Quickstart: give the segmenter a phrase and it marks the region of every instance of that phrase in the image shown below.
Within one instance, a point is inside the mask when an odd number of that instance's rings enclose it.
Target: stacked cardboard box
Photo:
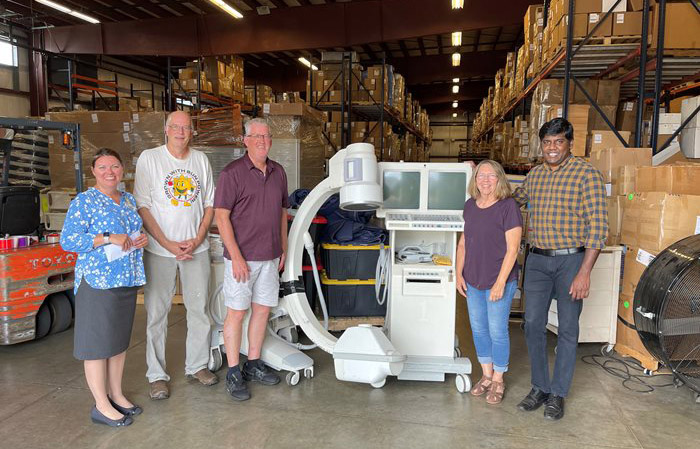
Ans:
[[[186,92],[196,92],[198,88],[198,66],[197,62],[187,62],[185,68],[179,69],[178,80],[172,83],[174,90],[178,90],[181,89]],[[207,77],[207,72],[202,69],[199,73],[199,84],[202,92],[206,92],[213,93],[213,84]]]
[[[274,136],[270,153],[270,157],[281,164],[286,170],[288,182],[288,189],[290,193],[299,188],[312,189],[325,177],[325,146],[322,134],[325,118],[323,113],[303,103],[275,103],[264,105],[264,112],[270,126],[270,132]]]
[[[600,171],[606,184],[609,225],[607,245],[620,245],[621,227],[624,202],[624,196],[634,192],[635,171],[637,167],[651,166],[652,160],[651,148],[630,148],[615,146],[611,146],[591,154],[590,163]]]
[[[641,361],[653,361],[641,342],[636,331],[625,324],[634,324],[634,298],[636,287],[646,267],[661,251],[678,240],[697,233],[697,218],[700,214],[700,186],[697,182],[700,172],[700,165],[664,165],[660,166],[641,166],[634,169],[634,192],[618,198],[622,209],[621,240],[627,247],[624,265],[623,281],[618,310],[617,349],[621,353],[634,356]],[[625,165],[624,171],[629,171]]]
[[[136,160],[143,151],[166,144],[165,129],[165,122],[168,114],[164,112],[138,112],[131,115],[131,137],[134,156]]]
[[[244,102],[247,104],[260,106],[264,104],[275,103],[277,102],[275,96],[271,87],[266,85],[259,84],[257,85],[251,85],[245,86],[245,95]],[[279,101],[282,102],[290,102],[288,101]]]
[[[119,153],[122,159],[124,167],[124,180],[133,179],[134,170],[131,131],[131,113],[127,111],[114,112],[100,111],[77,111],[73,112],[48,112],[45,119],[53,121],[79,123],[81,131],[80,140],[82,159],[83,186],[94,185],[94,179],[90,169],[93,156],[100,148],[109,148]],[[56,189],[65,188],[71,189],[75,188],[75,171],[74,152],[63,147],[60,137],[56,134],[49,134],[49,168],[52,188]]]

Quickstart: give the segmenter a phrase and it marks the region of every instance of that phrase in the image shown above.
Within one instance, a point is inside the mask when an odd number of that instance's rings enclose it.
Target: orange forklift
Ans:
[[[61,332],[71,327],[74,314],[73,286],[76,254],[64,251],[58,243],[41,242],[30,245],[31,237],[22,237],[25,246],[0,249],[0,345],[9,345],[40,338],[52,333]],[[64,147],[73,149],[76,162],[76,188],[79,193],[82,189],[82,183],[79,124],[0,117],[0,137],[0,148],[2,152],[3,172],[0,190],[0,237],[14,235],[42,237],[41,212],[39,189],[30,181],[13,172],[12,161],[24,158],[23,164],[14,165],[25,167],[28,151],[40,158],[43,151],[48,159],[48,141],[33,140],[30,148],[15,143],[39,131],[60,131]],[[46,146],[45,152],[40,146]]]

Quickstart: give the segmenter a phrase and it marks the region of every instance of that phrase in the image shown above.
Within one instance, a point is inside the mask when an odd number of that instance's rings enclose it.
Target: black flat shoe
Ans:
[[[561,419],[564,415],[564,398],[559,396],[554,395],[550,395],[545,404],[544,413],[545,419],[552,420],[557,420]]]
[[[549,393],[545,393],[533,387],[528,394],[518,405],[518,409],[525,411],[532,411],[538,409],[541,405],[545,403],[549,397]]]
[[[129,408],[120,406],[115,402],[108,396],[109,401],[114,408],[121,413],[126,416],[133,416],[140,415],[143,411],[141,407],[137,405]]]
[[[125,415],[120,419],[116,420],[113,420],[105,416],[93,405],[91,412],[91,419],[93,423],[102,424],[107,425],[111,427],[122,427],[130,425],[133,423],[133,419],[129,416]]]

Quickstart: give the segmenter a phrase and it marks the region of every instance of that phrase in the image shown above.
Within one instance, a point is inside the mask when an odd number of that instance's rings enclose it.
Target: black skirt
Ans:
[[[138,287],[121,287],[109,289],[93,289],[84,278],[78,289],[75,299],[74,358],[81,360],[91,360],[106,359],[119,354],[128,348],[133,325]]]

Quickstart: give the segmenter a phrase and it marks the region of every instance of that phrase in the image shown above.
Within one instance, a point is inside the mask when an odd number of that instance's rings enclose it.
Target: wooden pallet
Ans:
[[[629,357],[633,358],[639,362],[644,368],[652,372],[658,371],[660,367],[660,362],[652,357],[648,354],[645,354],[633,348],[631,348],[619,342],[617,342],[614,347],[614,349],[617,353],[623,357]]]

